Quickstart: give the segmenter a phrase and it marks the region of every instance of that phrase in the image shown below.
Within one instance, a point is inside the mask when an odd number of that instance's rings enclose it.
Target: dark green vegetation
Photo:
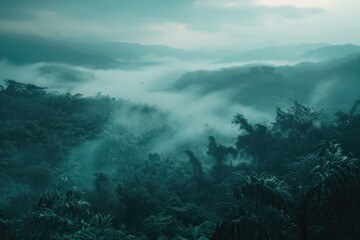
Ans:
[[[151,239],[211,239],[218,240],[241,239],[345,239],[354,240],[360,237],[360,162],[358,158],[360,154],[360,103],[356,102],[348,111],[342,111],[330,116],[321,111],[296,103],[288,109],[277,108],[273,124],[250,123],[241,113],[235,115],[232,123],[239,129],[232,145],[222,144],[217,136],[209,136],[198,144],[179,145],[177,150],[167,154],[153,152],[154,147],[163,144],[176,135],[176,122],[166,113],[152,106],[137,104],[99,94],[94,97],[52,92],[38,86],[7,80],[0,90],[0,239],[10,240],[25,239]],[[264,67],[256,70],[258,74],[279,75],[273,69]]]

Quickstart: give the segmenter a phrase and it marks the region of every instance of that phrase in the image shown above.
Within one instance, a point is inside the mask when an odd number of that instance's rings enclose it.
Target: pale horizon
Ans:
[[[317,43],[321,42],[333,44],[360,44],[360,25],[357,10],[360,6],[360,2],[354,0],[332,1],[266,0],[257,0],[247,1],[237,0],[217,1],[189,0],[176,2],[159,0],[153,1],[117,1],[111,0],[103,2],[93,1],[61,1],[61,3],[41,0],[31,1],[15,1],[1,0],[0,32],[31,34],[53,39],[76,41],[106,41],[127,42],[151,45],[163,45],[183,49],[192,49],[212,47],[217,48],[232,48],[237,45],[251,49],[275,45],[292,45],[302,43]]]

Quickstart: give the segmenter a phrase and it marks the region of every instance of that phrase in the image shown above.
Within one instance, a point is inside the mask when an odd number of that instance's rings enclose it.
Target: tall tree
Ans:
[[[232,123],[239,126],[239,129],[244,133],[237,137],[236,146],[238,150],[243,150],[249,155],[253,157],[256,163],[258,171],[261,171],[263,166],[270,157],[271,153],[271,146],[273,142],[273,137],[271,131],[265,125],[259,124],[252,125],[248,121],[242,114],[237,114],[234,119]]]

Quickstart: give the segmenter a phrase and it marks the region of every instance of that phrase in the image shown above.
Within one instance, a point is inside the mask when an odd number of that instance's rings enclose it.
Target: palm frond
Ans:
[[[234,196],[239,199],[247,198],[251,201],[258,202],[265,205],[268,205],[280,210],[286,211],[287,207],[288,201],[291,201],[292,197],[290,193],[284,189],[282,189],[280,185],[273,182],[272,181],[270,185],[265,179],[248,178],[248,180],[244,183],[234,189]]]
[[[238,219],[221,223],[217,226],[212,238],[212,240],[274,240],[297,239],[283,231],[279,231],[279,228],[274,228],[267,224],[270,222],[265,222],[262,217],[248,216],[242,216],[238,218]]]

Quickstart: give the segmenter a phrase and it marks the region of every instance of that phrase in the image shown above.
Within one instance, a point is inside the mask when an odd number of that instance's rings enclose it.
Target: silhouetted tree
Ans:
[[[6,87],[5,90],[3,90],[6,94],[13,95],[20,95],[35,96],[39,96],[47,94],[44,87],[39,87],[35,85],[31,84],[27,84],[18,82],[14,80],[6,79],[8,80],[5,80]]]
[[[226,167],[225,165],[225,161],[229,155],[233,157],[235,157],[237,153],[237,151],[232,147],[227,147],[221,144],[217,144],[215,139],[213,136],[209,136],[207,155],[214,157],[215,161],[215,163],[213,167],[213,173],[216,178],[220,178],[220,179],[224,177]]]
[[[360,138],[360,101],[357,101],[352,107],[349,112],[340,112],[336,113],[335,123],[335,127],[337,134],[338,141],[342,143],[345,149],[349,151],[357,156],[360,156],[360,150],[359,146]]]
[[[272,130],[280,141],[280,145],[290,153],[286,158],[291,159],[308,154],[314,150],[313,148],[322,140],[331,140],[332,136],[331,129],[324,129],[329,132],[324,131],[321,120],[323,114],[322,112],[295,102],[293,106],[286,110],[283,110],[279,108],[276,109],[276,114],[275,121],[273,124]]]
[[[274,138],[271,132],[265,125],[259,124],[252,125],[248,121],[242,114],[237,114],[234,118],[232,123],[239,126],[239,129],[243,131],[243,133],[237,137],[236,146],[238,150],[243,150],[249,155],[253,157],[257,165],[257,170],[260,172],[263,166],[270,157],[271,153],[271,147],[273,143]]]
[[[189,150],[185,150],[184,152],[186,153],[188,157],[193,169],[193,173],[194,177],[198,178],[202,178],[203,176],[203,172],[201,163],[197,157],[195,156],[193,152]]]

